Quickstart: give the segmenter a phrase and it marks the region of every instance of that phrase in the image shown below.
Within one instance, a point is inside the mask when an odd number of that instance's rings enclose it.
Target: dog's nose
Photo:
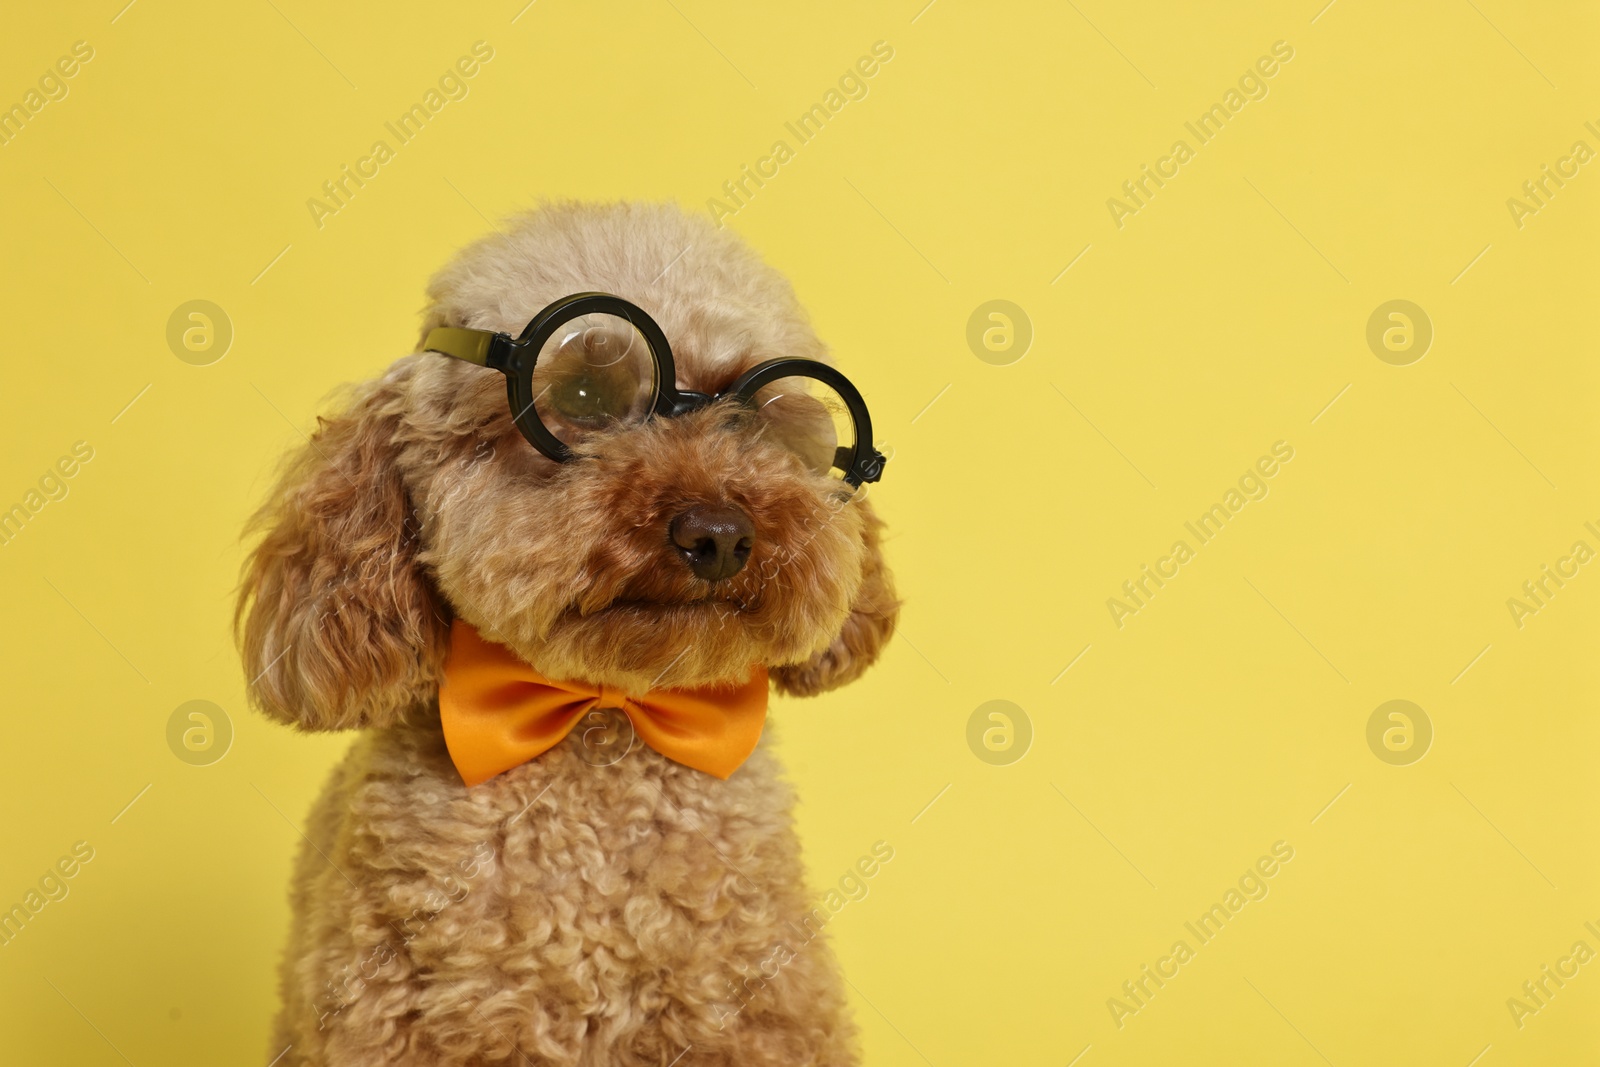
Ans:
[[[741,509],[732,505],[695,505],[675,517],[670,524],[670,537],[691,569],[698,577],[712,582],[729,578],[741,570],[747,561],[753,547],[754,527],[748,515]]]

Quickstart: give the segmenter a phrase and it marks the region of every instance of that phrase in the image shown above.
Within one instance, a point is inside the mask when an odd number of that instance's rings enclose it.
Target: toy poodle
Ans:
[[[768,692],[816,695],[859,677],[891,634],[898,605],[866,489],[884,470],[860,393],[833,367],[787,281],[730,232],[667,205],[565,205],[544,206],[469,247],[431,281],[420,348],[362,386],[290,457],[251,529],[259,538],[244,566],[236,620],[252,700],[265,714],[307,731],[360,730],[311,813],[291,886],[292,927],[280,979],[282,1006],[270,1052],[278,1065],[838,1065],[858,1062],[842,981],[819,930],[827,917],[806,888],[788,786],[763,730]]]

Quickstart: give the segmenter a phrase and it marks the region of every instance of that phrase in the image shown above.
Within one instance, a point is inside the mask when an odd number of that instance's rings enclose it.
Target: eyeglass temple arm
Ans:
[[[437,352],[481,366],[504,370],[513,345],[512,339],[504,333],[456,327],[437,327],[429,332],[423,346],[423,350]]]
[[[836,447],[834,465],[845,472],[844,479],[853,485],[859,485],[863,482],[877,482],[881,477],[887,457],[870,445],[862,445],[865,451],[858,460],[856,449],[842,446]]]

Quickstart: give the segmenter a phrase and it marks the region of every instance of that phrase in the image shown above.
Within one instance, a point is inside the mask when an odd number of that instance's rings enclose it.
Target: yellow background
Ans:
[[[12,11],[0,43],[0,105],[19,99],[80,38],[96,55],[0,154],[0,282],[6,326],[0,506],[10,506],[79,439],[96,455],[0,554],[5,704],[0,905],[10,905],[80,839],[96,856],[0,955],[0,1062],[103,1064],[264,1063],[295,828],[349,737],[301,737],[249,714],[227,625],[242,522],[331,389],[411,350],[425,278],[491,221],[546,197],[675,199],[698,211],[881,39],[895,58],[729,222],[784,271],[865,396],[895,457],[876,495],[907,608],[881,666],[852,688],[775,708],[812,878],[825,888],[881,839],[896,855],[830,926],[872,1064],[1566,1064],[1594,1061],[1600,1040],[1600,963],[1591,962],[1519,1030],[1505,1003],[1600,921],[1593,703],[1600,567],[1590,563],[1519,630],[1505,602],[1599,523],[1593,315],[1598,174],[1591,163],[1519,230],[1504,203],[1600,121],[1592,6],[1477,0],[1268,4],[801,5],[543,0],[367,8],[278,0],[223,5],[112,1]],[[1280,439],[1296,449],[1270,486],[1120,630],[1105,604]],[[1269,887],[1120,1030],[1106,1004],[1280,839],[1296,850]],[[320,231],[305,204],[480,39],[495,58]],[[1281,39],[1295,58],[1121,230],[1105,204]],[[1436,329],[1426,358],[1403,368],[1379,361],[1364,341],[1368,315],[1391,298],[1417,302]],[[225,708],[236,736],[220,763],[186,766],[165,741],[172,709],[198,698]],[[1421,762],[1391,767],[1367,748],[1367,718],[1391,698],[1422,706],[1436,736]],[[164,337],[174,307],[214,300],[234,323],[232,350],[209,367],[179,361]],[[991,298],[1022,306],[1036,335],[1020,362],[990,366],[967,347],[967,317]],[[1035,735],[1023,760],[991,766],[967,747],[968,716],[996,698],[1021,706]]]

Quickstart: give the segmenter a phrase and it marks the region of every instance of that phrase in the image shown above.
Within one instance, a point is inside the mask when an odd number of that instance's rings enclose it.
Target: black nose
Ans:
[[[748,515],[738,507],[730,505],[695,505],[674,518],[670,524],[670,537],[691,569],[698,577],[710,581],[719,581],[731,577],[742,569],[750,555],[754,538],[754,527]]]

